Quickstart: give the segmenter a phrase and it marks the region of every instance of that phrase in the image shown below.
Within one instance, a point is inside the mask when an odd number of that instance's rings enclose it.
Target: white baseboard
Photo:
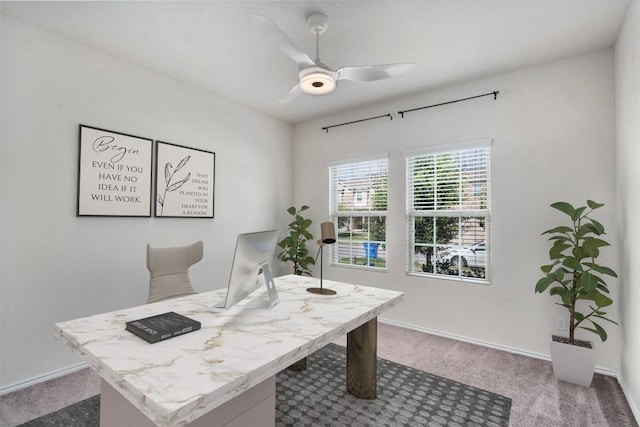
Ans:
[[[47,381],[67,375],[88,367],[89,365],[85,363],[80,363],[75,365],[74,365],[51,372],[6,386],[0,387],[0,396]]]
[[[386,319],[380,318],[380,322],[383,323],[408,329],[428,334],[442,337],[464,342],[511,353],[548,361],[551,361],[550,355],[532,352],[527,351],[511,347],[499,345],[489,342],[479,340],[467,337],[434,330],[420,327],[413,325]],[[596,366],[594,371],[597,373],[609,376],[617,377],[617,372],[613,370]]]

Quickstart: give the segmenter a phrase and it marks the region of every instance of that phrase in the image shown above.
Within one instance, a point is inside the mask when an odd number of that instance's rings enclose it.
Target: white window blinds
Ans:
[[[489,179],[489,147],[482,147],[460,151],[445,152],[430,154],[418,154],[407,158],[407,195],[408,209],[409,213],[447,211],[465,211],[471,213],[475,211],[488,209]]]
[[[331,212],[335,215],[345,215],[357,213],[358,215],[369,214],[387,210],[387,158],[341,164],[330,166],[331,190]]]

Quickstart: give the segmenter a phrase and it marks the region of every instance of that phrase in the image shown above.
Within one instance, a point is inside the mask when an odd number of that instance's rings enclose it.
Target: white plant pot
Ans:
[[[568,382],[585,387],[589,387],[592,380],[595,366],[596,354],[592,344],[590,349],[588,348],[576,345],[572,345],[552,340],[550,348],[554,375],[559,380]]]

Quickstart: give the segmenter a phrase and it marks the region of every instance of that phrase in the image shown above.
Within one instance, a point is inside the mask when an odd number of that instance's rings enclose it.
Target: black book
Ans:
[[[201,323],[199,322],[174,312],[165,313],[133,321],[126,322],[126,330],[138,336],[151,343],[154,343],[197,330],[201,328]]]

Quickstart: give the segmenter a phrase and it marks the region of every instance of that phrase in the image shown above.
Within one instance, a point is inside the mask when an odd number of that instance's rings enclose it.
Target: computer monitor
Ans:
[[[225,300],[215,305],[213,311],[220,312],[230,308],[263,285],[266,285],[268,292],[268,300],[262,301],[255,308],[267,308],[273,306],[277,300],[277,294],[271,273],[270,264],[273,260],[277,242],[278,234],[277,230],[271,230],[258,232],[238,234],[230,277]]]

